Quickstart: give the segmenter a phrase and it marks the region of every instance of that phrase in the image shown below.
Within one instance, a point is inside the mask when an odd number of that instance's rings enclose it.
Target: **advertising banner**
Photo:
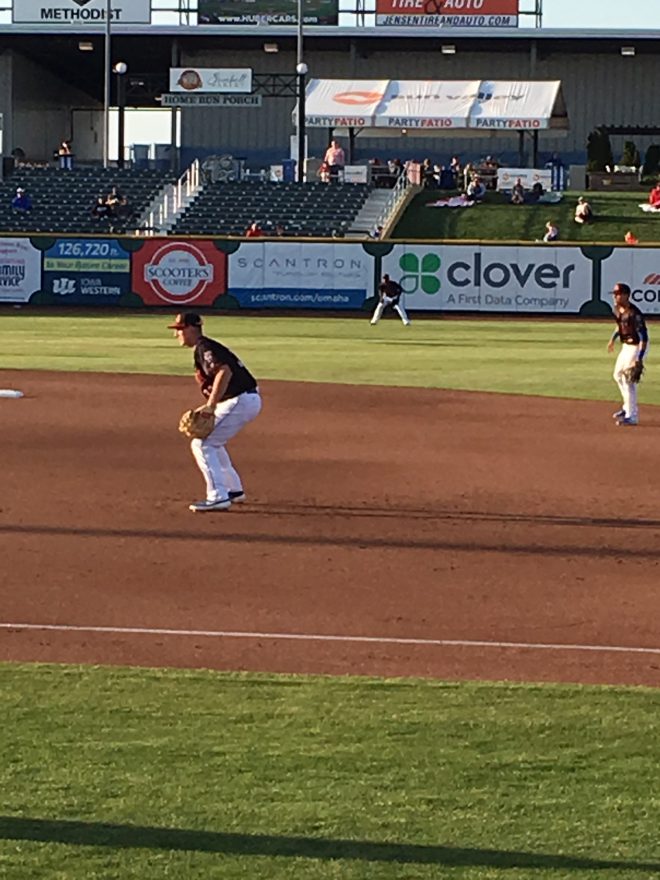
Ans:
[[[516,27],[518,23],[518,0],[376,0],[376,25],[391,26],[489,28]]]
[[[14,23],[26,23],[50,25],[96,25],[105,23],[108,6],[107,0],[13,0],[12,19]],[[150,24],[150,0],[111,0],[110,10],[112,23],[131,23]]]
[[[131,291],[130,256],[117,240],[86,239],[63,239],[58,241],[44,254],[44,269],[42,290],[59,298],[66,304],[95,305],[117,305],[121,297]]]
[[[609,305],[613,304],[611,292],[616,282],[626,282],[631,288],[631,301],[646,314],[660,314],[660,249],[652,248],[618,248],[602,264],[601,299]]]
[[[231,0],[198,0],[198,24],[249,24],[296,25],[298,18],[297,11],[298,5],[297,0]],[[338,0],[302,0],[303,23],[307,25],[338,25]]]
[[[522,184],[526,190],[531,190],[535,183],[540,183],[545,191],[552,191],[552,169],[508,168],[499,168],[497,171],[497,191],[504,191],[511,190],[519,178]]]
[[[373,260],[359,244],[253,242],[243,245],[229,257],[229,293],[237,299],[243,308],[359,309],[372,293],[373,283]]]
[[[4,238],[0,240],[0,302],[21,303],[28,302],[32,294],[41,290],[41,251],[35,249],[28,238],[19,239]]]
[[[217,297],[226,292],[226,256],[215,247],[212,241],[198,241],[157,240],[146,242],[142,248],[132,255],[132,290],[139,295],[145,304],[162,306],[167,304],[175,307],[211,305]]]
[[[383,260],[382,270],[401,284],[406,295],[405,306],[412,309],[562,314],[577,314],[582,304],[590,299],[592,262],[577,248],[495,246],[491,247],[469,246],[397,245]]]
[[[231,94],[229,93],[250,93],[252,89],[252,68],[170,68],[169,87],[171,92],[189,93],[194,92]]]

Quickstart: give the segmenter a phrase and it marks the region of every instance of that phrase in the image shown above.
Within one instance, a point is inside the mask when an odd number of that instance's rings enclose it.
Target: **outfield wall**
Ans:
[[[660,314],[660,248],[635,247],[412,242],[292,240],[262,240],[101,237],[0,237],[0,303],[64,306],[211,308],[222,310],[355,310],[371,308],[381,274],[385,273],[401,282],[407,307],[415,312],[514,313],[542,315],[594,315],[610,313],[609,292],[617,280],[630,283],[634,300],[646,314]]]

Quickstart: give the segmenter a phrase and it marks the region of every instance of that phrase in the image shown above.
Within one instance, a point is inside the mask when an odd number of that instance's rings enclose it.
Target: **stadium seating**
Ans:
[[[167,181],[175,180],[172,175],[163,171],[84,167],[68,171],[51,168],[24,168],[20,166],[0,186],[0,232],[54,232],[75,234],[106,233],[111,227],[115,232],[133,231],[136,219]],[[98,196],[105,196],[115,185],[128,200],[127,216],[121,220],[94,220],[90,212]],[[33,208],[30,215],[12,211],[11,201],[18,187],[23,187],[32,198]]]
[[[197,197],[178,220],[171,234],[228,235],[242,236],[252,222],[257,221],[266,235],[272,234],[278,224],[284,227],[286,236],[316,236],[320,237],[343,236],[369,195],[370,188],[364,184],[281,183],[242,181],[237,182],[207,183]]]

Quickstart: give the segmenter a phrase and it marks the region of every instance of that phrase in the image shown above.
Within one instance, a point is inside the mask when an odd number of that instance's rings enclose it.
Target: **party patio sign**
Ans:
[[[463,130],[468,129],[506,130],[510,131],[560,129],[569,127],[560,81],[428,80],[332,80],[312,79],[308,85],[306,93],[306,126],[311,127],[354,127],[362,130],[379,129]]]

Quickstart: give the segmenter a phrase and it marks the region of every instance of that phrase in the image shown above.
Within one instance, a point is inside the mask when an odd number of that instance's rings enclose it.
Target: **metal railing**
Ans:
[[[200,166],[199,160],[195,160],[191,165],[175,183],[167,184],[144,213],[139,224],[142,234],[153,235],[167,231],[176,220],[184,208],[188,206],[201,189]]]
[[[409,188],[413,185],[405,171],[398,177],[389,197],[378,218],[376,225],[386,228],[392,218],[399,208],[406,195]]]

